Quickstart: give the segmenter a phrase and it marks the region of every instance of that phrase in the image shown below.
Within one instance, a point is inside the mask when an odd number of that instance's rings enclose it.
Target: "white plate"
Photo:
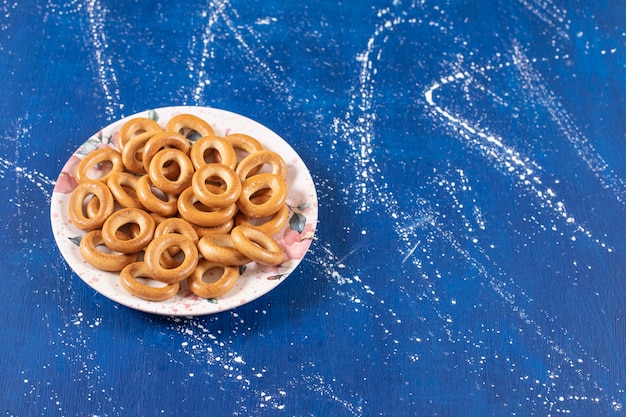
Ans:
[[[301,261],[310,246],[317,225],[318,204],[315,186],[307,167],[290,145],[268,128],[246,117],[227,111],[204,107],[180,106],[160,108],[139,113],[113,123],[91,137],[70,157],[57,179],[51,202],[51,222],[55,240],[64,258],[77,275],[97,292],[114,301],[133,309],[161,315],[190,316],[213,314],[243,305],[269,292],[286,279]],[[116,148],[116,141],[119,129],[128,119],[136,117],[149,117],[154,119],[163,127],[172,116],[182,113],[195,114],[211,124],[218,136],[233,133],[244,133],[254,137],[268,149],[275,151],[282,155],[287,165],[286,179],[289,187],[287,202],[291,211],[289,224],[275,237],[284,250],[289,260],[276,267],[267,267],[252,263],[248,264],[235,287],[222,297],[209,300],[197,297],[188,290],[183,280],[179,294],[171,299],[160,302],[145,301],[130,294],[119,283],[119,274],[98,270],[84,261],[79,251],[79,242],[84,233],[70,222],[67,212],[67,205],[71,191],[75,188],[74,175],[78,161],[95,149],[105,146]]]

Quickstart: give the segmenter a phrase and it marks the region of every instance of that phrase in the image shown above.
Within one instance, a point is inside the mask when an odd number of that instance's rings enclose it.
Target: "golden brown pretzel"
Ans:
[[[180,114],[171,118],[166,125],[166,131],[175,132],[186,136],[192,131],[197,132],[201,137],[208,136],[214,136],[214,130],[206,121],[194,115],[188,114]]]
[[[143,117],[137,117],[127,121],[127,122],[122,125],[118,135],[119,146],[122,150],[130,140],[135,136],[141,133],[151,131],[161,131],[163,130],[159,124],[152,119]]]
[[[242,212],[238,212],[235,218],[235,225],[248,225],[256,228],[271,236],[272,236],[279,232],[287,223],[289,219],[289,208],[284,204],[275,214],[269,217],[260,219],[252,219]]]
[[[236,168],[236,172],[242,181],[244,181],[248,178],[250,174],[258,171],[266,164],[272,167],[271,173],[278,176],[283,179],[285,179],[286,173],[286,165],[282,157],[278,153],[268,150],[261,150],[248,155],[239,162]]]
[[[230,234],[220,234],[219,233],[206,235],[199,240],[197,246],[199,251],[205,259],[224,265],[243,265],[248,263],[252,260],[241,252],[241,251],[236,248]]]
[[[150,138],[145,145],[142,155],[142,161],[145,171],[149,172],[152,158],[161,150],[165,148],[176,148],[188,156],[191,149],[189,142],[184,136],[174,132],[163,132],[155,135]]]
[[[236,248],[249,258],[254,261],[260,264],[273,266],[278,265],[282,262],[284,255],[282,250],[276,241],[272,237],[253,227],[243,225],[234,227],[231,233],[232,240]]]
[[[85,231],[90,231],[101,227],[114,210],[114,199],[112,193],[103,181],[89,180],[78,184],[71,194],[68,203],[68,214],[71,221],[78,228]],[[97,212],[93,215],[85,215],[85,206],[90,198],[98,198]]]
[[[138,177],[127,172],[117,172],[110,175],[107,181],[107,184],[116,201],[123,207],[130,207],[143,209],[143,206],[137,197],[136,190],[138,181]]]
[[[128,254],[122,253],[109,253],[98,249],[97,247],[104,244],[104,241],[102,237],[102,231],[99,229],[95,229],[83,236],[80,242],[80,252],[84,259],[91,265],[101,270],[108,271],[119,271],[129,264],[136,261],[137,257],[137,253]]]
[[[208,207],[217,208],[225,207],[236,203],[241,193],[242,187],[241,182],[234,170],[224,165],[216,163],[211,163],[203,166],[195,171],[192,180],[192,184],[193,192],[197,199]],[[224,188],[210,188],[206,185],[207,180],[215,180],[220,179],[224,184]]]
[[[204,136],[196,141],[192,146],[190,153],[190,157],[196,169],[197,169],[210,162],[207,158],[207,154],[215,154],[215,162],[227,166],[232,169],[235,169],[237,162],[237,157],[234,149],[230,143],[223,138],[216,136]]]
[[[94,150],[85,156],[79,163],[76,168],[75,178],[78,183],[89,180],[98,180],[104,182],[106,182],[109,176],[114,172],[120,172],[124,170],[124,165],[120,153],[113,149],[108,147],[107,147]],[[90,178],[90,170],[95,167],[98,167],[102,175],[97,178]],[[105,165],[110,165],[109,170],[105,171]]]
[[[120,273],[120,283],[129,293],[140,298],[151,301],[163,301],[173,297],[179,292],[179,284],[177,283],[157,287],[144,284],[139,282],[136,278],[148,278],[152,279],[151,274],[151,270],[145,262],[134,262],[123,268]]]
[[[159,133],[159,131],[147,131],[139,134],[133,137],[126,143],[121,152],[122,160],[127,171],[137,174],[145,174],[146,170],[143,164],[143,151],[146,144],[155,134]]]
[[[198,264],[199,259],[197,247],[192,240],[180,234],[174,233],[169,233],[157,237],[152,240],[145,250],[144,260],[148,264],[153,278],[166,283],[171,284],[184,280],[191,274]],[[171,268],[163,265],[161,261],[163,254],[167,252],[169,248],[179,248],[184,255],[184,259],[176,266]]]
[[[200,297],[209,299],[218,297],[227,293],[236,283],[239,277],[239,271],[237,266],[228,266],[202,259],[199,263],[194,272],[188,277],[187,282],[190,289],[193,293]],[[222,269],[222,272],[217,280],[213,282],[205,282],[204,277],[207,272],[214,269]]]
[[[193,191],[193,187],[188,187],[178,196],[178,210],[181,217],[193,224],[204,227],[210,227],[222,225],[235,216],[237,207],[236,204],[232,204],[226,207],[217,209],[209,209],[208,207],[206,211],[200,209],[195,205],[198,201]]]
[[[166,217],[174,215],[177,210],[177,198],[175,194],[170,194],[162,193],[162,195],[156,196],[159,190],[154,187],[148,174],[146,174],[138,179],[136,191],[138,199],[146,209],[159,215]]]
[[[167,194],[178,194],[191,185],[194,174],[194,168],[191,161],[187,155],[178,149],[172,148],[165,148],[156,153],[151,161],[148,173],[153,185]],[[166,176],[166,166],[169,164],[176,164],[178,167],[178,174],[173,178]]]
[[[102,237],[106,246],[112,250],[124,253],[135,253],[144,249],[153,238],[155,223],[153,219],[148,213],[143,210],[134,208],[125,208],[116,211],[108,217],[102,227]],[[135,224],[139,225],[139,231],[129,239],[121,239],[117,233],[122,227],[131,224]]]
[[[245,180],[242,186],[242,190],[237,205],[242,212],[248,216],[254,218],[261,218],[271,216],[277,212],[285,203],[288,189],[285,180],[273,174],[267,173],[260,173],[252,176]],[[272,193],[266,201],[262,202],[256,202],[253,195],[271,188]]]

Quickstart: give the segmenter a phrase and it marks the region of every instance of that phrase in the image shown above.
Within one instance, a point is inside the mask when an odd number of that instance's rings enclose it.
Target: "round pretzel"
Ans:
[[[216,163],[211,163],[203,166],[194,172],[192,182],[192,186],[194,194],[200,202],[204,204],[208,207],[222,208],[236,203],[241,193],[242,187],[241,182],[235,171],[224,165]],[[218,188],[219,192],[215,192],[211,189],[207,188],[206,180],[217,178],[225,183],[225,189]]]
[[[252,260],[260,264],[273,266],[278,265],[282,262],[284,255],[282,250],[278,244],[273,238],[256,228],[248,226],[235,226],[231,232],[232,240],[236,248],[243,254]]]
[[[135,253],[141,251],[149,244],[153,237],[155,227],[155,223],[152,217],[146,212],[140,209],[132,208],[123,208],[110,215],[102,226],[102,237],[106,246],[112,250],[124,253]],[[117,232],[122,226],[133,224],[139,225],[139,231],[129,239],[121,239]]]
[[[237,266],[227,266],[217,263],[208,261],[203,259],[199,263],[197,267],[192,274],[188,277],[187,282],[190,289],[193,293],[200,297],[209,299],[216,298],[227,293],[236,283],[239,277],[239,271]],[[205,282],[204,278],[206,273],[215,269],[222,269],[222,272],[216,281],[210,282]]]
[[[285,203],[287,195],[287,186],[286,181],[275,175],[268,173],[260,173],[252,176],[245,180],[242,186],[242,191],[237,204],[240,210],[249,217],[258,218],[268,217],[276,213]],[[272,193],[266,201],[257,203],[254,199],[254,194],[267,189],[271,189]]]
[[[153,278],[166,283],[171,284],[184,280],[191,274],[198,264],[199,259],[197,247],[192,240],[180,234],[174,233],[170,233],[155,237],[145,249],[144,259],[150,268]],[[177,266],[170,268],[163,265],[161,261],[163,255],[168,249],[173,247],[178,248],[184,253],[184,259]]]
[[[263,145],[259,141],[252,137],[248,135],[240,133],[236,133],[225,136],[224,139],[229,142],[236,152],[239,151],[245,155],[260,151],[264,149]]]
[[[91,265],[99,269],[106,271],[119,271],[130,263],[135,262],[137,258],[137,253],[118,253],[109,253],[99,250],[97,247],[104,244],[104,241],[102,237],[102,232],[100,229],[96,229],[89,232],[83,236],[80,242],[80,252],[84,259]]]
[[[262,150],[250,154],[241,160],[236,167],[236,173],[241,179],[241,181],[245,181],[251,173],[257,172],[266,164],[272,167],[271,173],[278,176],[283,179],[285,179],[286,173],[286,165],[282,157],[278,153],[268,150]]]
[[[119,131],[118,139],[120,148],[123,149],[130,140],[135,136],[139,134],[144,132],[155,131],[161,131],[163,130],[159,124],[152,119],[143,117],[138,117],[129,120],[123,125]]]
[[[232,169],[235,169],[237,162],[237,157],[234,149],[230,143],[223,138],[216,136],[205,136],[195,141],[191,148],[190,156],[195,168],[198,169],[207,163],[208,164],[207,155],[214,152],[215,154],[215,162],[225,165]]]
[[[216,233],[206,235],[199,240],[197,246],[199,251],[205,259],[224,265],[243,265],[248,263],[252,260],[235,247],[231,235],[227,234]]]
[[[194,115],[188,114],[180,114],[171,118],[166,125],[166,131],[179,133],[188,136],[190,132],[196,131],[201,137],[208,136],[214,136],[214,130],[206,121]]]
[[[83,158],[76,167],[75,179],[79,183],[89,180],[98,180],[104,182],[106,182],[109,176],[114,172],[120,172],[124,170],[123,162],[120,153],[109,147],[105,147],[94,150]],[[96,178],[92,178],[90,175],[91,168],[97,167],[101,175]],[[110,165],[110,169],[105,171],[107,165]]]
[[[223,225],[225,223],[235,215],[237,207],[235,203],[223,208],[215,209],[207,208],[207,211],[202,210],[196,206],[198,200],[193,191],[193,187],[188,187],[178,196],[178,211],[183,218],[188,221],[199,226],[208,227]]]
[[[71,194],[68,203],[68,214],[71,221],[78,228],[85,231],[90,231],[101,227],[114,210],[114,199],[112,193],[103,181],[89,180],[78,184]],[[94,198],[97,199],[98,205],[95,213],[85,214],[85,205]],[[92,212],[89,209],[87,213]]]
[[[136,176],[127,172],[115,172],[107,179],[107,184],[116,201],[123,207],[140,208],[142,210],[143,206],[137,197],[136,191],[138,180]]]
[[[235,218],[235,225],[245,225],[254,227],[271,236],[272,236],[279,232],[287,223],[289,219],[289,208],[284,204],[275,214],[269,217],[260,219],[255,219],[251,218],[242,212],[238,212]]]
[[[178,283],[163,285],[159,282],[159,286],[152,286],[141,283],[136,279],[140,277],[152,279],[151,275],[151,270],[145,262],[134,262],[123,268],[120,273],[120,283],[129,293],[140,298],[151,301],[163,301],[171,298],[178,293],[179,287]]]
[[[148,173],[138,179],[136,191],[139,200],[145,208],[159,215],[167,217],[175,214],[177,210],[177,199],[176,195],[163,193],[155,187],[154,188]]]
[[[136,174],[145,174],[146,170],[143,164],[143,151],[146,144],[155,134],[159,133],[159,131],[148,131],[139,134],[131,138],[126,143],[122,149],[121,154],[123,163],[126,168],[126,170]]]
[[[194,174],[194,169],[191,161],[187,155],[178,149],[172,148],[165,148],[155,154],[151,161],[148,173],[153,184],[165,193],[173,194],[177,194],[186,188],[191,185]],[[175,179],[171,179],[166,176],[165,166],[170,163],[178,165],[178,174]]]
[[[165,148],[175,148],[187,155],[190,153],[191,146],[185,137],[177,133],[168,131],[156,134],[149,139],[145,145],[142,155],[142,161],[145,171],[149,172],[152,158],[161,150]]]

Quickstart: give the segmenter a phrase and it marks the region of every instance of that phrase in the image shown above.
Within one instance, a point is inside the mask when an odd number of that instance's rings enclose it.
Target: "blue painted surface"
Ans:
[[[624,414],[625,397],[626,143],[626,10],[622,2],[510,1],[376,1],[246,2],[241,0],[173,3],[113,1],[38,2],[17,0],[0,3],[0,177],[4,287],[0,295],[0,411],[7,416],[239,415],[244,416],[461,416],[546,415],[605,416]],[[208,317],[180,318],[153,316],[124,308],[94,292],[69,269],[56,248],[50,227],[48,208],[54,181],[69,155],[92,134],[113,121],[145,109],[180,104],[211,106],[241,113],[268,126],[287,140],[307,163],[318,188],[321,221],[310,252],[294,274],[270,294],[232,311]]]

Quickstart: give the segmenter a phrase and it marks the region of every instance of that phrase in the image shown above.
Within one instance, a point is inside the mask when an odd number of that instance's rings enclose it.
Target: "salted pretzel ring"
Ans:
[[[231,237],[235,247],[250,259],[260,264],[273,266],[278,265],[282,262],[284,255],[282,250],[276,241],[270,236],[260,230],[253,227],[240,225],[242,226],[235,226],[231,232]]]
[[[143,132],[129,139],[124,146],[121,151],[122,160],[127,171],[137,174],[145,174],[146,170],[143,164],[143,151],[146,144],[155,134],[159,133],[159,131],[146,131],[148,132]]]
[[[163,301],[173,297],[179,292],[179,283],[169,284],[164,286],[159,282],[160,286],[152,286],[141,283],[136,279],[141,277],[151,279],[151,270],[145,262],[134,262],[123,268],[120,273],[120,283],[129,293],[140,298],[151,301]]]
[[[237,156],[233,147],[226,139],[216,136],[204,136],[193,143],[190,153],[190,157],[196,169],[198,169],[208,163],[207,155],[213,153],[215,154],[215,161],[232,169],[235,169],[237,162]]]
[[[103,147],[95,150],[91,152],[80,161],[76,168],[75,178],[78,183],[88,180],[98,180],[104,182],[106,182],[109,176],[114,172],[120,172],[124,170],[123,162],[120,153],[109,147]],[[100,168],[110,164],[110,170],[106,172],[102,168],[101,176],[97,178],[92,178],[90,175],[90,170],[95,167]]]
[[[186,138],[180,134],[173,132],[167,131],[156,134],[149,139],[145,145],[142,155],[142,161],[145,171],[149,172],[152,158],[161,150],[165,148],[176,148],[188,156],[191,149],[191,146]]]
[[[230,143],[233,148],[237,151],[238,149],[242,153],[246,154],[250,154],[264,149],[263,145],[256,139],[251,136],[245,134],[239,133],[235,133],[227,135],[223,138]]]
[[[276,213],[285,203],[287,195],[287,184],[283,179],[273,174],[267,173],[262,173],[251,176],[242,183],[242,191],[237,204],[240,210],[249,217],[258,218],[268,217]],[[271,194],[266,201],[257,203],[254,199],[254,194],[267,189],[271,189]]]
[[[199,259],[197,247],[192,240],[180,234],[174,233],[169,233],[154,238],[145,249],[144,260],[149,266],[153,278],[165,283],[172,284],[184,280],[191,274],[198,264]],[[161,262],[162,256],[168,249],[173,247],[179,248],[184,255],[184,258],[180,264],[172,268],[165,267]]]
[[[153,185],[167,194],[178,194],[187,187],[191,185],[194,174],[193,164],[187,155],[181,151],[175,148],[165,148],[155,154],[150,163],[150,167],[148,172]],[[178,175],[172,179],[166,176],[166,166],[171,163],[178,165]]]
[[[175,194],[159,192],[162,191],[153,186],[152,182],[149,175],[147,173],[138,179],[136,191],[138,199],[146,209],[162,216],[167,217],[176,214],[177,208],[177,198]]]
[[[230,234],[223,233],[207,234],[199,240],[197,246],[199,251],[205,259],[224,265],[243,265],[248,263],[252,260],[241,252],[241,251],[236,248]]]
[[[196,131],[201,137],[214,135],[214,130],[206,121],[192,114],[180,114],[171,118],[166,125],[166,131],[174,132],[184,134],[186,137],[190,131]]]
[[[149,243],[153,237],[155,226],[153,218],[146,212],[140,209],[132,208],[123,208],[110,215],[102,226],[102,237],[106,246],[112,250],[124,253],[135,253],[144,249]],[[130,239],[121,239],[117,233],[124,225],[137,224],[139,228],[138,232],[133,234]]]
[[[127,172],[116,172],[111,174],[107,181],[107,185],[116,200],[122,207],[143,208],[143,206],[137,197],[136,192],[138,177]]]
[[[271,173],[278,176],[283,179],[285,179],[286,173],[286,165],[282,157],[278,153],[268,150],[261,150],[248,155],[239,162],[236,168],[236,172],[241,179],[241,181],[245,181],[251,173],[253,173],[259,170],[266,164],[272,167]]]
[[[251,218],[242,212],[238,212],[235,218],[235,225],[245,225],[254,227],[271,236],[272,236],[279,232],[287,223],[289,219],[289,208],[284,204],[276,213],[268,218],[256,219]]]
[[[159,124],[152,119],[143,117],[137,117],[127,121],[127,122],[123,124],[119,131],[118,136],[119,146],[122,150],[130,140],[133,137],[141,133],[151,131],[161,131],[163,130]]]
[[[208,207],[220,208],[228,206],[237,202],[241,193],[242,187],[241,182],[235,171],[224,165],[216,163],[211,163],[203,166],[195,171],[192,180],[192,186],[194,194],[200,202],[204,204]],[[208,188],[206,182],[208,179],[218,179],[224,182],[225,188],[217,188],[218,192],[212,191],[216,188]]]
[[[109,253],[99,250],[97,247],[104,244],[101,229],[96,229],[89,232],[82,237],[79,245],[81,256],[91,265],[99,269],[106,271],[119,271],[129,264],[136,261],[137,257],[137,253]]]
[[[234,287],[239,277],[239,269],[235,266],[227,266],[223,265],[203,259],[199,263],[195,270],[187,279],[188,286],[193,293],[200,297],[209,299],[218,297],[225,294]],[[205,282],[204,277],[207,272],[214,269],[222,269],[222,272],[217,280],[213,282]]]
[[[78,228],[85,231],[90,231],[101,227],[114,210],[114,199],[112,193],[104,182],[93,180],[88,180],[78,184],[71,194],[68,203],[68,214],[71,221]],[[89,198],[98,198],[97,212],[86,215],[84,207]]]
[[[207,208],[207,211],[202,210],[196,206],[198,200],[193,191],[193,187],[187,187],[178,197],[177,205],[180,215],[186,220],[199,226],[208,227],[223,225],[225,223],[235,215],[237,208],[236,204],[232,204],[224,208],[214,209]]]

